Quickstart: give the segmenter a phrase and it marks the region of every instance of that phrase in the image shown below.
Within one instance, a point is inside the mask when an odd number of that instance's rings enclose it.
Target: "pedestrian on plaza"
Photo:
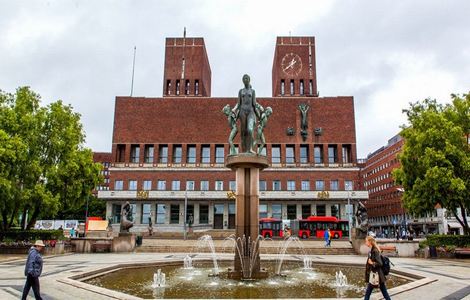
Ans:
[[[328,247],[329,245],[330,236],[329,229],[328,229],[324,231],[325,247]]]
[[[386,278],[384,274],[382,269],[383,263],[381,256],[381,251],[374,238],[370,236],[366,236],[365,243],[367,247],[371,248],[368,254],[368,258],[366,264],[365,281],[367,284],[364,300],[369,300],[371,294],[374,288],[379,287],[385,300],[389,300],[391,299],[389,295],[385,284]]]
[[[328,231],[328,247],[332,247],[331,246],[332,235],[330,229],[329,227],[327,231]]]
[[[75,229],[73,226],[70,230],[70,237],[73,238],[75,237]]]
[[[34,293],[35,299],[42,299],[40,294],[40,290],[39,277],[42,273],[43,261],[41,254],[45,246],[42,240],[37,240],[34,244],[29,251],[28,256],[25,267],[24,275],[27,277],[22,296],[22,300],[26,300],[29,292],[32,287]]]

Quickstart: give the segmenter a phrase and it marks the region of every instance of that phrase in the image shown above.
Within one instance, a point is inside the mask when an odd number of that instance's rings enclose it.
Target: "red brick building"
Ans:
[[[101,163],[103,168],[102,169],[101,174],[104,178],[103,184],[97,187],[96,188],[92,193],[96,196],[98,193],[98,191],[107,191],[109,190],[110,180],[110,173],[109,169],[111,165],[112,159],[112,153],[108,152],[94,152],[93,155],[93,161],[96,163]]]
[[[183,227],[184,199],[188,198],[187,215],[195,227],[228,229],[235,227],[235,202],[227,197],[227,192],[235,188],[235,173],[224,167],[225,158],[228,154],[228,138],[230,130],[222,108],[227,104],[234,106],[237,101],[236,96],[242,85],[240,73],[240,85],[233,87],[232,97],[216,98],[210,97],[211,85],[211,72],[203,38],[166,38],[166,44],[163,98],[131,97],[116,97],[112,147],[111,178],[109,191],[99,191],[99,198],[107,200],[107,216],[118,222],[121,205],[128,200],[134,205],[135,230],[144,230],[150,221],[157,230],[172,230]],[[292,220],[312,215],[333,215],[347,220],[345,206],[348,196],[352,199],[368,199],[368,192],[359,190],[359,169],[357,165],[354,101],[352,96],[328,97],[318,97],[315,63],[315,41],[313,37],[277,37],[272,74],[272,97],[256,99],[263,107],[272,106],[273,113],[264,132],[267,143],[266,152],[272,166],[260,173],[260,215]],[[302,115],[299,109],[300,104],[307,105],[306,128],[301,128]],[[252,78],[251,83],[256,91],[256,78]],[[234,141],[239,142],[239,134]]]

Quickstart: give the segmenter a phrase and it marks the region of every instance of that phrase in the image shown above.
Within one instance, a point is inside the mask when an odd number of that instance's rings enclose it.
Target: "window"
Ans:
[[[232,191],[236,191],[236,181],[229,181],[229,189]],[[261,188],[260,189],[261,191]]]
[[[124,162],[125,160],[125,145],[117,145],[117,158],[116,156],[117,162]]]
[[[185,95],[189,95],[190,87],[190,81],[188,80],[186,80],[185,85]]]
[[[272,146],[271,150],[272,158],[272,163],[280,163],[281,161],[280,146]]]
[[[180,93],[180,80],[176,80],[175,91],[175,95],[179,95]]]
[[[187,205],[186,218],[186,223],[189,224],[194,224],[194,206],[193,204],[189,204]]]
[[[142,204],[142,211],[141,220],[141,224],[151,224],[151,204]]]
[[[195,189],[195,181],[189,180],[187,180],[186,183],[186,190],[190,191],[194,191]]]
[[[267,184],[266,180],[260,180],[259,183],[259,190],[262,191],[266,191],[267,189]]]
[[[273,191],[281,191],[281,181],[279,180],[274,180],[273,183]]]
[[[202,146],[201,151],[201,163],[210,163],[210,146]]]
[[[180,208],[179,204],[171,204],[170,209],[170,224],[179,224],[179,216]]]
[[[282,97],[285,93],[285,80],[281,80],[280,90],[281,92]]]
[[[137,181],[135,180],[129,180],[129,188],[127,189],[132,190],[137,190]]]
[[[202,180],[201,183],[201,188],[200,186],[201,191],[208,191],[209,189],[209,181],[205,180]]]
[[[315,146],[314,149],[314,159],[316,164],[322,164],[323,162],[323,150],[322,146]]]
[[[307,145],[304,145],[300,146],[300,163],[308,163],[308,153],[309,155],[308,147]]]
[[[115,180],[115,184],[114,189],[117,190],[123,190],[123,180]]]
[[[287,205],[287,219],[292,220],[298,219],[297,218],[297,208],[295,204],[293,205]]]
[[[313,82],[311,79],[309,82],[309,91],[310,95],[313,95]]]
[[[145,190],[151,190],[152,188],[152,181],[150,180],[145,180],[144,182],[143,180],[143,185],[142,189]]]
[[[219,180],[216,180],[215,183],[215,190],[218,191],[223,191],[223,181]]]
[[[208,205],[204,205],[200,204],[199,207],[199,224],[208,224],[209,216],[209,209]]]
[[[171,95],[171,80],[167,80],[166,89],[166,93],[167,95]]]
[[[141,148],[137,145],[132,145],[131,148],[131,163],[139,163],[140,149]]]
[[[342,148],[342,155],[343,163],[351,163],[351,149],[350,145],[343,145]]]
[[[268,214],[267,209],[267,204],[259,204],[259,218],[267,218]]]
[[[310,215],[311,217],[311,205],[307,204],[303,204],[305,205],[302,205],[302,219],[305,219],[309,217]]]
[[[166,208],[165,204],[157,204],[157,216],[156,223],[159,224],[164,224],[166,219]]]
[[[272,204],[272,217],[278,219],[282,219],[282,204]]]
[[[304,81],[302,80],[300,80],[300,95],[304,95]]]
[[[216,163],[223,164],[224,162],[224,147],[222,146],[216,146]]]
[[[326,216],[326,206],[324,205],[318,205],[316,206],[317,216]]]
[[[287,190],[290,191],[295,191],[295,181],[291,180],[288,180],[287,183]]]
[[[166,181],[162,180],[158,180],[157,186],[157,190],[163,191],[166,190]]]
[[[330,183],[330,190],[333,191],[337,191],[339,188],[339,181],[337,180],[331,180]]]
[[[195,95],[199,95],[199,80],[195,80]]]
[[[340,205],[338,204],[335,204],[331,205],[331,216],[333,216],[339,218],[340,218]]]
[[[196,163],[196,146],[192,145],[189,145],[187,149],[187,163]]]
[[[130,217],[129,215],[129,220],[135,222],[136,220],[136,212],[137,204],[130,204],[132,214],[131,215]]]
[[[112,204],[112,222],[115,223],[120,223],[121,215],[121,205],[119,204]]]
[[[345,183],[345,190],[348,191],[352,191],[354,188],[353,183],[354,182],[350,180],[346,180]]]
[[[309,180],[303,180],[301,183],[301,190],[304,191],[310,191],[310,184]]]
[[[328,163],[332,164],[337,163],[337,149],[336,145],[329,145],[328,148]]]
[[[154,147],[151,145],[147,145],[145,146],[144,155],[144,162],[147,163],[153,163],[154,161]]]
[[[159,148],[159,163],[168,163],[168,146],[164,145],[161,145]]]
[[[175,145],[173,148],[173,163],[181,163],[182,161],[182,146],[180,145]]]
[[[295,159],[294,146],[286,146],[286,163],[295,163]]]
[[[180,182],[179,180],[176,180],[172,181],[172,190],[175,191],[179,191],[180,189]]]
[[[319,191],[323,191],[324,189],[324,181],[322,180],[316,180],[316,190]]]
[[[294,95],[295,91],[294,81],[292,78],[290,81],[290,94],[293,95]]]
[[[267,151],[266,147],[263,147],[260,153],[260,155],[265,156],[267,156]]]

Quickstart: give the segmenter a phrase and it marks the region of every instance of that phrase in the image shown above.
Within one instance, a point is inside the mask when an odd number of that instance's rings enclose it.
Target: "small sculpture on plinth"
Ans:
[[[123,205],[121,212],[121,215],[120,232],[129,232],[129,229],[133,227],[134,224],[133,223],[130,219],[132,218],[132,207],[128,201]]]
[[[358,206],[355,214],[356,220],[356,228],[358,228],[362,233],[366,233],[367,235],[368,227],[368,222],[367,209],[364,204],[360,201],[358,201]]]
[[[265,109],[259,104],[256,101],[255,91],[250,84],[250,79],[249,75],[245,74],[242,79],[245,88],[240,89],[238,95],[238,102],[232,110],[229,104],[225,105],[222,111],[227,117],[228,123],[231,130],[229,137],[229,142],[230,148],[229,155],[235,155],[236,151],[234,146],[233,141],[238,131],[237,125],[237,121],[240,120],[240,127],[241,145],[240,153],[247,153],[255,155],[262,152],[265,144],[265,140],[263,132],[269,117],[272,113],[272,109],[268,107]],[[261,143],[259,147],[256,152],[257,143]],[[258,136],[255,139],[255,130]]]

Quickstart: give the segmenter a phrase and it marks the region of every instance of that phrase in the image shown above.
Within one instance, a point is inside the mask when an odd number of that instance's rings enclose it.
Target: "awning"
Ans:
[[[459,224],[461,223],[455,222],[449,222],[447,223],[448,227],[453,228],[461,228],[463,227]]]

